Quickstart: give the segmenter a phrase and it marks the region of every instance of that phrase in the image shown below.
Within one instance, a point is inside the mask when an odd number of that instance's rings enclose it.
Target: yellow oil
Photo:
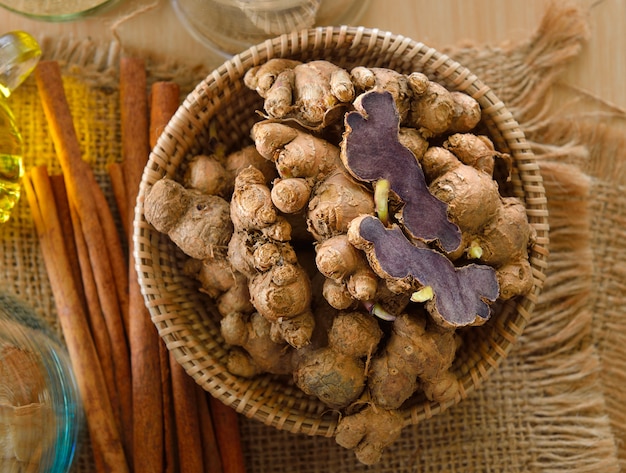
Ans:
[[[20,197],[21,187],[21,179],[23,171],[22,162],[22,157],[18,155],[6,154],[0,154],[0,223],[6,222],[9,218],[13,209],[17,203]]]
[[[20,192],[21,178],[23,173],[22,152],[22,138],[16,126],[14,116],[5,99],[0,96],[0,223],[6,222],[9,218],[12,210],[15,206],[20,196]]]
[[[20,31],[14,31],[0,36],[0,223],[6,222],[9,218],[20,197],[21,179],[23,173],[22,150],[22,138],[16,125],[16,121],[7,101],[14,89],[19,86],[32,71],[38,62],[41,55],[41,50],[36,40],[30,34]]]

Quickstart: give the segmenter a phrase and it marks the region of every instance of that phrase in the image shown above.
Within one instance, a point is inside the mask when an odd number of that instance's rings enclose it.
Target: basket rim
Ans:
[[[170,326],[164,323],[169,310],[178,306],[164,300],[152,283],[146,261],[151,261],[148,249],[155,240],[154,231],[143,217],[143,196],[150,185],[160,178],[173,175],[194,139],[185,133],[212,114],[211,104],[221,105],[229,96],[220,97],[219,92],[229,84],[242,79],[247,69],[277,57],[295,57],[306,51],[318,52],[322,60],[328,48],[345,48],[349,51],[381,51],[381,63],[410,65],[414,70],[420,70],[448,88],[465,92],[480,102],[484,117],[488,120],[497,147],[506,149],[513,159],[517,173],[512,179],[519,195],[525,203],[529,221],[536,230],[537,238],[529,254],[534,280],[530,294],[503,306],[502,310],[508,317],[503,323],[494,324],[494,338],[481,354],[481,358],[460,383],[461,398],[445,404],[427,402],[404,409],[405,425],[416,424],[443,411],[465,398],[485,381],[507,356],[520,337],[529,321],[544,284],[549,254],[549,228],[547,203],[540,168],[519,124],[493,90],[470,71],[447,55],[410,38],[374,28],[341,26],[312,28],[280,36],[251,47],[228,60],[205,77],[184,100],[160,136],[151,152],[141,180],[133,224],[134,259],[139,282],[146,306],[161,338],[189,375],[209,393],[244,415],[280,429],[315,435],[333,436],[338,420],[338,413],[319,410],[311,413],[291,412],[289,402],[282,406],[258,405],[251,397],[272,382],[266,378],[242,381],[238,388],[234,388],[228,376],[208,376],[203,372],[221,354],[219,345],[211,340],[200,340],[206,347],[199,347],[199,339],[186,340],[181,334],[193,331],[193,323]],[[205,355],[215,349],[210,359],[199,364],[194,355],[200,349]],[[170,157],[165,151],[174,147],[175,155]],[[289,393],[279,395],[288,398]]]

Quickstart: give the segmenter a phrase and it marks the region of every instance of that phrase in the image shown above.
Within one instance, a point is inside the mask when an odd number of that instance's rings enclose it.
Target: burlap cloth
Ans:
[[[336,446],[333,439],[292,435],[244,418],[240,420],[248,472],[352,472],[357,471],[404,472],[615,472],[626,466],[626,416],[622,407],[626,398],[626,156],[623,136],[610,123],[620,124],[625,113],[586,96],[591,112],[572,114],[546,106],[552,93],[559,87],[558,75],[575,60],[590,33],[584,10],[561,3],[548,9],[535,33],[519,44],[439,47],[474,72],[507,104],[526,131],[541,162],[550,212],[551,237],[549,274],[539,305],[519,344],[486,383],[466,400],[442,414],[408,429],[378,465],[368,468],[358,463],[352,453]],[[117,70],[121,50],[117,44],[103,45],[57,39],[43,42],[46,57],[61,61],[66,88],[82,149],[113,205],[106,164],[120,160],[119,96]],[[0,228],[1,288],[30,302],[39,315],[57,327],[54,303],[26,199],[21,200],[11,220]],[[10,98],[25,140],[25,166],[47,164],[52,174],[59,170],[34,81],[32,77]],[[167,65],[147,58],[150,80],[177,79],[185,93],[209,71],[193,65]],[[73,472],[93,471],[88,439],[83,433]],[[572,98],[580,101],[580,94],[570,90]]]

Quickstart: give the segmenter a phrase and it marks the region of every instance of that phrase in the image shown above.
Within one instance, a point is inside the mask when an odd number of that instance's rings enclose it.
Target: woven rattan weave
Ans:
[[[386,67],[405,73],[420,71],[452,90],[461,90],[477,99],[482,107],[484,125],[500,151],[509,153],[513,158],[513,172],[507,187],[525,202],[529,219],[537,231],[537,240],[530,254],[535,283],[529,295],[498,307],[490,320],[483,326],[462,331],[463,344],[457,355],[454,368],[461,384],[462,399],[477,388],[498,366],[522,333],[531,316],[543,283],[548,260],[549,235],[547,205],[540,171],[522,130],[504,103],[497,98],[492,90],[469,70],[440,52],[412,39],[383,31],[352,27],[330,27],[313,29],[280,37],[253,47],[230,59],[205,78],[187,97],[163,132],[151,154],[143,175],[134,223],[135,259],[142,290],[153,321],[166,345],[189,374],[206,390],[244,415],[280,429],[313,435],[333,436],[340,413],[331,411],[319,401],[305,395],[287,380],[269,375],[247,380],[233,376],[225,368],[227,349],[219,333],[219,318],[210,300],[198,291],[196,281],[184,274],[182,267],[186,258],[166,237],[154,230],[143,218],[142,200],[148,186],[164,176],[180,179],[190,157],[209,148],[208,124],[214,122],[220,141],[233,150],[248,143],[250,126],[259,119],[262,102],[256,93],[244,87],[243,77],[248,69],[275,57],[287,57],[304,61],[324,58],[348,69],[355,66]],[[437,414],[449,406],[436,404],[417,396],[404,407],[405,424],[413,424]]]

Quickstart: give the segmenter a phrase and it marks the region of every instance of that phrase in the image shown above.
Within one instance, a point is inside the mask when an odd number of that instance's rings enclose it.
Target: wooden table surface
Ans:
[[[537,27],[549,0],[436,0],[371,0],[359,24],[407,36],[436,48],[465,41],[494,44],[527,38]],[[16,29],[23,29],[36,35],[72,37],[106,41],[116,40],[123,49],[147,52],[191,63],[205,63],[212,67],[221,64],[223,60],[195,39],[180,22],[169,0],[118,0],[110,6],[90,17],[77,21],[56,23],[37,21],[0,9],[0,32]],[[626,109],[626,94],[623,83],[626,73],[626,0],[573,0],[588,9],[592,34],[585,49],[563,77],[564,82],[613,104],[620,109]]]

